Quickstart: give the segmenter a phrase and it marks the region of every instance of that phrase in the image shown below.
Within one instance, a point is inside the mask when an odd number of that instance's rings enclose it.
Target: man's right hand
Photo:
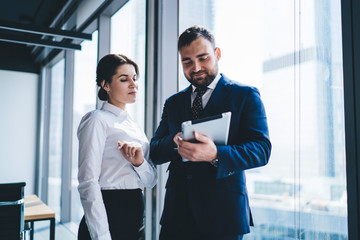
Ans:
[[[216,159],[217,159],[217,149],[215,143],[208,137],[199,133],[195,132],[194,133],[194,137],[197,142],[195,143],[190,142],[183,140],[181,132],[175,135],[173,139],[174,143],[176,144],[178,149],[177,150],[181,157],[190,161],[197,162],[211,162]]]

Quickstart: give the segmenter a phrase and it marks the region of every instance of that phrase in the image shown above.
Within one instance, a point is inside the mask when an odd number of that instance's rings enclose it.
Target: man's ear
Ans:
[[[215,49],[215,53],[217,57],[218,60],[220,60],[221,56],[221,52],[220,48],[216,47]]]

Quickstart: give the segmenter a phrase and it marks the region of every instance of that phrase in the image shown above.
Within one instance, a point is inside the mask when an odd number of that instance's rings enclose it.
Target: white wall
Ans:
[[[18,182],[22,181],[26,182],[25,194],[30,194],[34,193],[35,177],[36,140],[37,103],[39,76],[38,74],[0,70],[0,160],[0,182]]]

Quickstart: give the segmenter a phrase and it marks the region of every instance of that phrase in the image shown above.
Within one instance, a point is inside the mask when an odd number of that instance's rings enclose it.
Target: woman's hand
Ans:
[[[144,161],[144,159],[142,149],[140,144],[132,142],[118,141],[118,148],[126,160],[136,167],[139,167]]]
[[[182,132],[178,132],[173,138],[173,142],[175,143],[177,147],[179,146],[179,142],[183,140],[182,137]]]

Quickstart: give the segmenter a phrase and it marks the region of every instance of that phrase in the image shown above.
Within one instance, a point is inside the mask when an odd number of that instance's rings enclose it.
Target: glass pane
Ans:
[[[302,62],[299,67],[299,138],[299,182],[300,214],[299,219],[300,230],[306,239],[312,238],[323,239],[344,239],[347,234],[347,204],[345,158],[343,85],[342,62],[341,5],[340,1],[302,1],[298,8],[301,12],[300,25]]]
[[[341,21],[339,0],[323,1],[298,1],[276,0],[272,1],[260,0],[250,1],[222,0],[202,1],[180,0],[180,33],[193,24],[202,25],[213,31],[216,39],[216,44],[222,51],[222,57],[219,63],[219,70],[231,79],[257,87],[260,91],[266,108],[271,139],[273,148],[269,164],[264,167],[246,171],[250,203],[255,225],[245,239],[347,239],[347,213],[344,128]],[[189,86],[183,75],[181,65],[179,65],[179,89]]]
[[[98,31],[95,31],[92,35],[92,41],[84,41],[81,45],[83,50],[79,51],[75,51],[74,72],[74,91],[73,114],[73,137],[72,160],[72,173],[71,192],[72,190],[71,199],[71,218],[72,222],[79,224],[83,214],[83,209],[80,200],[79,193],[77,189],[78,183],[77,177],[78,169],[78,145],[77,130],[82,116],[96,108],[97,93],[96,80],[97,52],[98,38]]]
[[[123,54],[135,61],[139,65],[138,92],[136,102],[133,104],[129,104],[125,107],[129,113],[137,124],[142,128],[144,128],[144,118],[145,96],[145,37],[146,32],[145,25],[146,16],[145,13],[146,7],[145,0],[131,0],[123,6],[120,10],[111,17],[111,53]]]
[[[49,147],[49,166],[48,189],[48,204],[50,208],[54,210],[58,219],[61,218],[60,214],[61,186],[61,168],[62,158],[63,120],[63,116],[64,82],[64,59],[61,60],[51,68],[51,87],[50,120]]]
[[[111,17],[111,31],[110,52],[113,53],[125,55],[135,61],[139,67],[138,88],[136,102],[132,104],[127,104],[126,110],[141,129],[145,129],[145,54],[146,32],[146,0],[130,0],[117,12]],[[144,191],[145,197],[148,191]],[[152,218],[148,214],[147,218]],[[144,223],[148,221],[145,218]]]

